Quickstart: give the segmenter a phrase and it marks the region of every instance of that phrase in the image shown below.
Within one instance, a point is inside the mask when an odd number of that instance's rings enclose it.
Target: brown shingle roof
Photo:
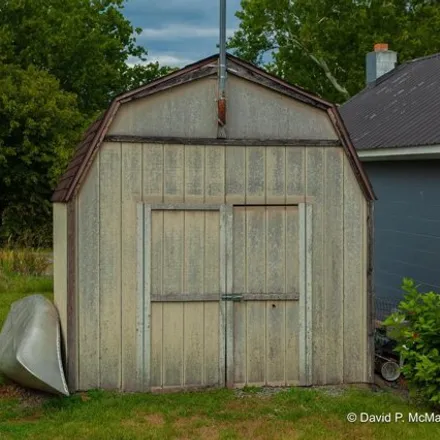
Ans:
[[[355,147],[360,150],[382,148],[415,146],[435,144],[440,144],[440,125],[438,121],[440,117],[440,53],[407,62],[397,67],[360,92],[340,107],[340,111]]]
[[[139,99],[152,94],[184,83],[215,74],[217,70],[218,53],[163,77],[146,85],[120,95],[114,99],[107,111],[91,125],[85,133],[82,140],[78,146],[66,171],[61,178],[52,198],[52,202],[66,203],[70,201],[80,186],[97,150],[102,142],[109,127],[120,105],[131,100]],[[375,197],[369,181],[362,167],[337,109],[333,104],[314,95],[299,87],[291,85],[247,62],[228,54],[228,58],[234,64],[233,74],[254,82],[295,99],[316,107],[328,113],[338,135],[347,153],[360,185],[368,199],[374,199]]]

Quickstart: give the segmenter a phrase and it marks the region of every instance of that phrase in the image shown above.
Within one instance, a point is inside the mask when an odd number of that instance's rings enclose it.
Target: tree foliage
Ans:
[[[51,231],[50,222],[51,207],[49,201],[51,192],[61,171],[65,166],[73,146],[77,143],[79,134],[84,127],[85,119],[76,106],[76,95],[61,90],[58,81],[48,73],[31,66],[26,69],[12,65],[0,65],[0,208],[3,237],[15,239],[19,237],[31,237],[33,230],[45,243],[50,242]]]
[[[63,90],[75,93],[78,97],[78,104],[81,111],[88,115],[101,111],[113,96],[140,82],[147,82],[164,73],[166,69],[162,69],[156,64],[133,68],[126,64],[131,58],[146,61],[147,51],[136,43],[136,36],[141,30],[135,29],[122,13],[125,0],[4,0],[0,6],[0,62],[17,64],[24,68],[33,65],[48,72],[58,79]]]
[[[440,3],[433,1],[419,0],[279,0],[241,0],[242,10],[236,14],[240,21],[239,29],[229,41],[228,46],[240,56],[252,62],[262,64],[270,71],[323,97],[336,102],[342,102],[365,87],[365,54],[371,51],[375,43],[388,43],[391,49],[398,52],[400,62],[440,51],[440,33],[435,30],[440,28]],[[268,63],[262,62],[266,53],[273,53],[273,60]]]
[[[0,5],[0,237],[27,239],[25,243],[35,245],[35,238],[39,236],[40,244],[50,244],[51,230],[51,213],[50,196],[59,176],[64,169],[85,126],[108,106],[111,99],[119,93],[162,76],[171,69],[147,62],[147,51],[136,43],[136,37],[140,32],[122,15],[125,0],[1,0]],[[133,65],[132,60],[142,63]]]

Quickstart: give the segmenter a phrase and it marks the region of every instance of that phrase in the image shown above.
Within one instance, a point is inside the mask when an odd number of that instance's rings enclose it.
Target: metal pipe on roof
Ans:
[[[220,0],[220,36],[219,47],[220,51],[219,56],[218,88],[218,122],[220,126],[224,126],[226,123],[226,91],[226,76],[227,72],[226,65],[227,61],[226,60],[226,0]]]

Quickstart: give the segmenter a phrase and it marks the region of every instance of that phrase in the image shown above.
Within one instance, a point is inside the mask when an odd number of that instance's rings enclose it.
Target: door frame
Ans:
[[[234,314],[233,302],[229,297],[233,292],[233,206],[245,206],[229,204],[197,204],[175,203],[168,204],[156,203],[152,204],[140,202],[137,206],[137,285],[136,340],[137,350],[136,369],[139,382],[143,391],[148,391],[150,387],[151,333],[151,304],[152,300],[150,278],[147,274],[151,274],[151,254],[144,249],[151,249],[152,217],[152,211],[157,210],[206,211],[220,211],[220,297],[216,298],[206,298],[206,300],[219,300],[219,386],[234,387]],[[299,321],[299,381],[301,386],[308,386],[312,384],[312,252],[312,225],[313,219],[312,204],[303,202],[297,204],[299,212]],[[269,204],[261,204],[261,206],[272,206]]]
[[[152,296],[150,278],[147,274],[151,274],[151,255],[152,211],[219,211],[220,216],[220,260],[219,264],[220,278],[220,295],[201,297],[199,301],[218,301],[219,305],[219,385],[224,387],[226,379],[227,347],[231,347],[233,332],[227,330],[226,315],[228,307],[227,301],[221,300],[232,287],[231,273],[232,269],[232,239],[228,233],[232,228],[232,205],[220,204],[197,204],[175,203],[166,204],[158,203],[137,203],[137,287],[136,328],[136,368],[141,390],[146,391],[151,389],[150,381],[151,349],[151,303],[160,299]],[[160,301],[179,301],[178,297],[171,296],[165,299],[161,297]],[[231,341],[227,342],[228,335]]]

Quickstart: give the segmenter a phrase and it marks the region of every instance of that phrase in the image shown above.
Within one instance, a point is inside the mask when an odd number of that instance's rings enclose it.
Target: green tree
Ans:
[[[151,81],[171,70],[156,63],[147,63],[147,51],[136,43],[136,36],[142,31],[133,27],[123,14],[124,0],[0,0],[0,235],[29,243],[37,239],[50,245],[51,229],[51,211],[50,196],[60,174],[64,169],[85,126],[107,107],[112,98],[123,91]],[[134,66],[127,63],[138,59],[141,63]]]
[[[13,65],[2,64],[0,68],[0,222],[2,239],[11,238],[15,241],[20,238],[33,240],[31,244],[36,245],[35,238],[38,237],[44,245],[50,244],[51,230],[51,212],[50,195],[60,172],[64,169],[72,151],[72,147],[76,144],[86,121],[78,109],[76,95],[61,90],[58,81],[51,75],[32,66],[26,69]]]
[[[136,36],[142,29],[135,29],[130,22],[123,14],[124,0],[3,0],[0,4],[0,62],[17,64],[25,68],[31,65],[47,71],[58,79],[62,89],[77,94],[79,109],[88,116],[95,115],[106,107],[113,96],[133,86],[148,82],[167,72],[168,68],[161,68],[153,62],[144,66],[131,67],[126,63],[130,58],[146,61],[147,51],[136,43]]]
[[[372,50],[374,43],[387,42],[392,49],[398,52],[400,62],[440,51],[440,4],[434,1],[420,0],[261,0],[241,0],[242,10],[236,14],[240,21],[239,29],[229,41],[228,46],[240,56],[252,62],[262,64],[266,69],[323,97],[336,102],[342,102],[365,87],[365,54]],[[273,52],[273,60],[269,63],[263,63],[263,56],[269,52]]]

